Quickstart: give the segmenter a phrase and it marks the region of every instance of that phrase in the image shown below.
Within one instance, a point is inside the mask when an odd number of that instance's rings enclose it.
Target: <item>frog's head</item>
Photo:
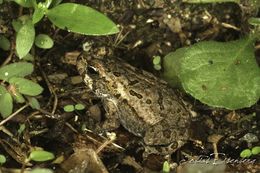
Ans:
[[[99,74],[97,68],[94,67],[96,66],[91,65],[91,59],[86,58],[86,56],[82,55],[81,54],[78,58],[77,63],[77,69],[82,77],[85,83],[89,88],[89,89],[93,90],[93,80],[97,80],[95,79],[99,78]]]

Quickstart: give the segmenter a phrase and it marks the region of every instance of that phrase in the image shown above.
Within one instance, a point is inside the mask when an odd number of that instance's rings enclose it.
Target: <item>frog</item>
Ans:
[[[79,72],[82,76],[85,84],[96,96],[100,98],[104,107],[106,114],[106,119],[102,127],[106,129],[115,129],[121,125],[132,134],[143,138],[143,142],[148,149],[149,147],[152,154],[154,150],[151,148],[168,148],[166,149],[160,149],[160,154],[165,154],[169,151],[169,147],[172,153],[185,144],[189,137],[189,128],[191,120],[190,113],[187,107],[179,96],[176,90],[171,87],[163,80],[151,73],[133,66],[119,58],[100,58],[80,55],[77,62],[77,67]]]

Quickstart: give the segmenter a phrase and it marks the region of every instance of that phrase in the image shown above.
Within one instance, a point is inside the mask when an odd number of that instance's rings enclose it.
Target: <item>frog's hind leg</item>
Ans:
[[[180,147],[184,144],[188,137],[188,132],[187,128],[182,128],[179,126],[175,124],[173,126],[172,124],[170,125],[168,120],[166,118],[159,123],[156,124],[147,130],[144,137],[144,143],[147,145],[165,145],[163,146],[169,145],[173,143],[179,148]]]

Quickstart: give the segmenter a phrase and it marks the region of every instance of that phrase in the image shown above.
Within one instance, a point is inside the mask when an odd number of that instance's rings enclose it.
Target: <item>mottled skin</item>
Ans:
[[[180,98],[176,95],[175,91],[164,82],[150,73],[136,68],[117,59],[93,59],[87,60],[82,56],[78,62],[79,71],[84,72],[84,81],[89,88],[94,91],[96,95],[102,99],[107,115],[107,121],[104,125],[104,127],[108,127],[118,126],[120,124],[130,132],[138,136],[143,136],[145,145],[154,146],[160,145],[163,146],[171,145],[173,149],[176,149],[183,145],[188,138],[188,132],[190,121],[190,117],[189,113],[183,104]],[[85,70],[79,69],[85,66]]]

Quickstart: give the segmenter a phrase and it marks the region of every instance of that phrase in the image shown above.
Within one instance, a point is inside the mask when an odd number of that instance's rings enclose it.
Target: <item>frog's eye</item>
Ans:
[[[92,66],[88,66],[86,70],[88,74],[97,75],[99,74],[97,69],[96,68]]]

